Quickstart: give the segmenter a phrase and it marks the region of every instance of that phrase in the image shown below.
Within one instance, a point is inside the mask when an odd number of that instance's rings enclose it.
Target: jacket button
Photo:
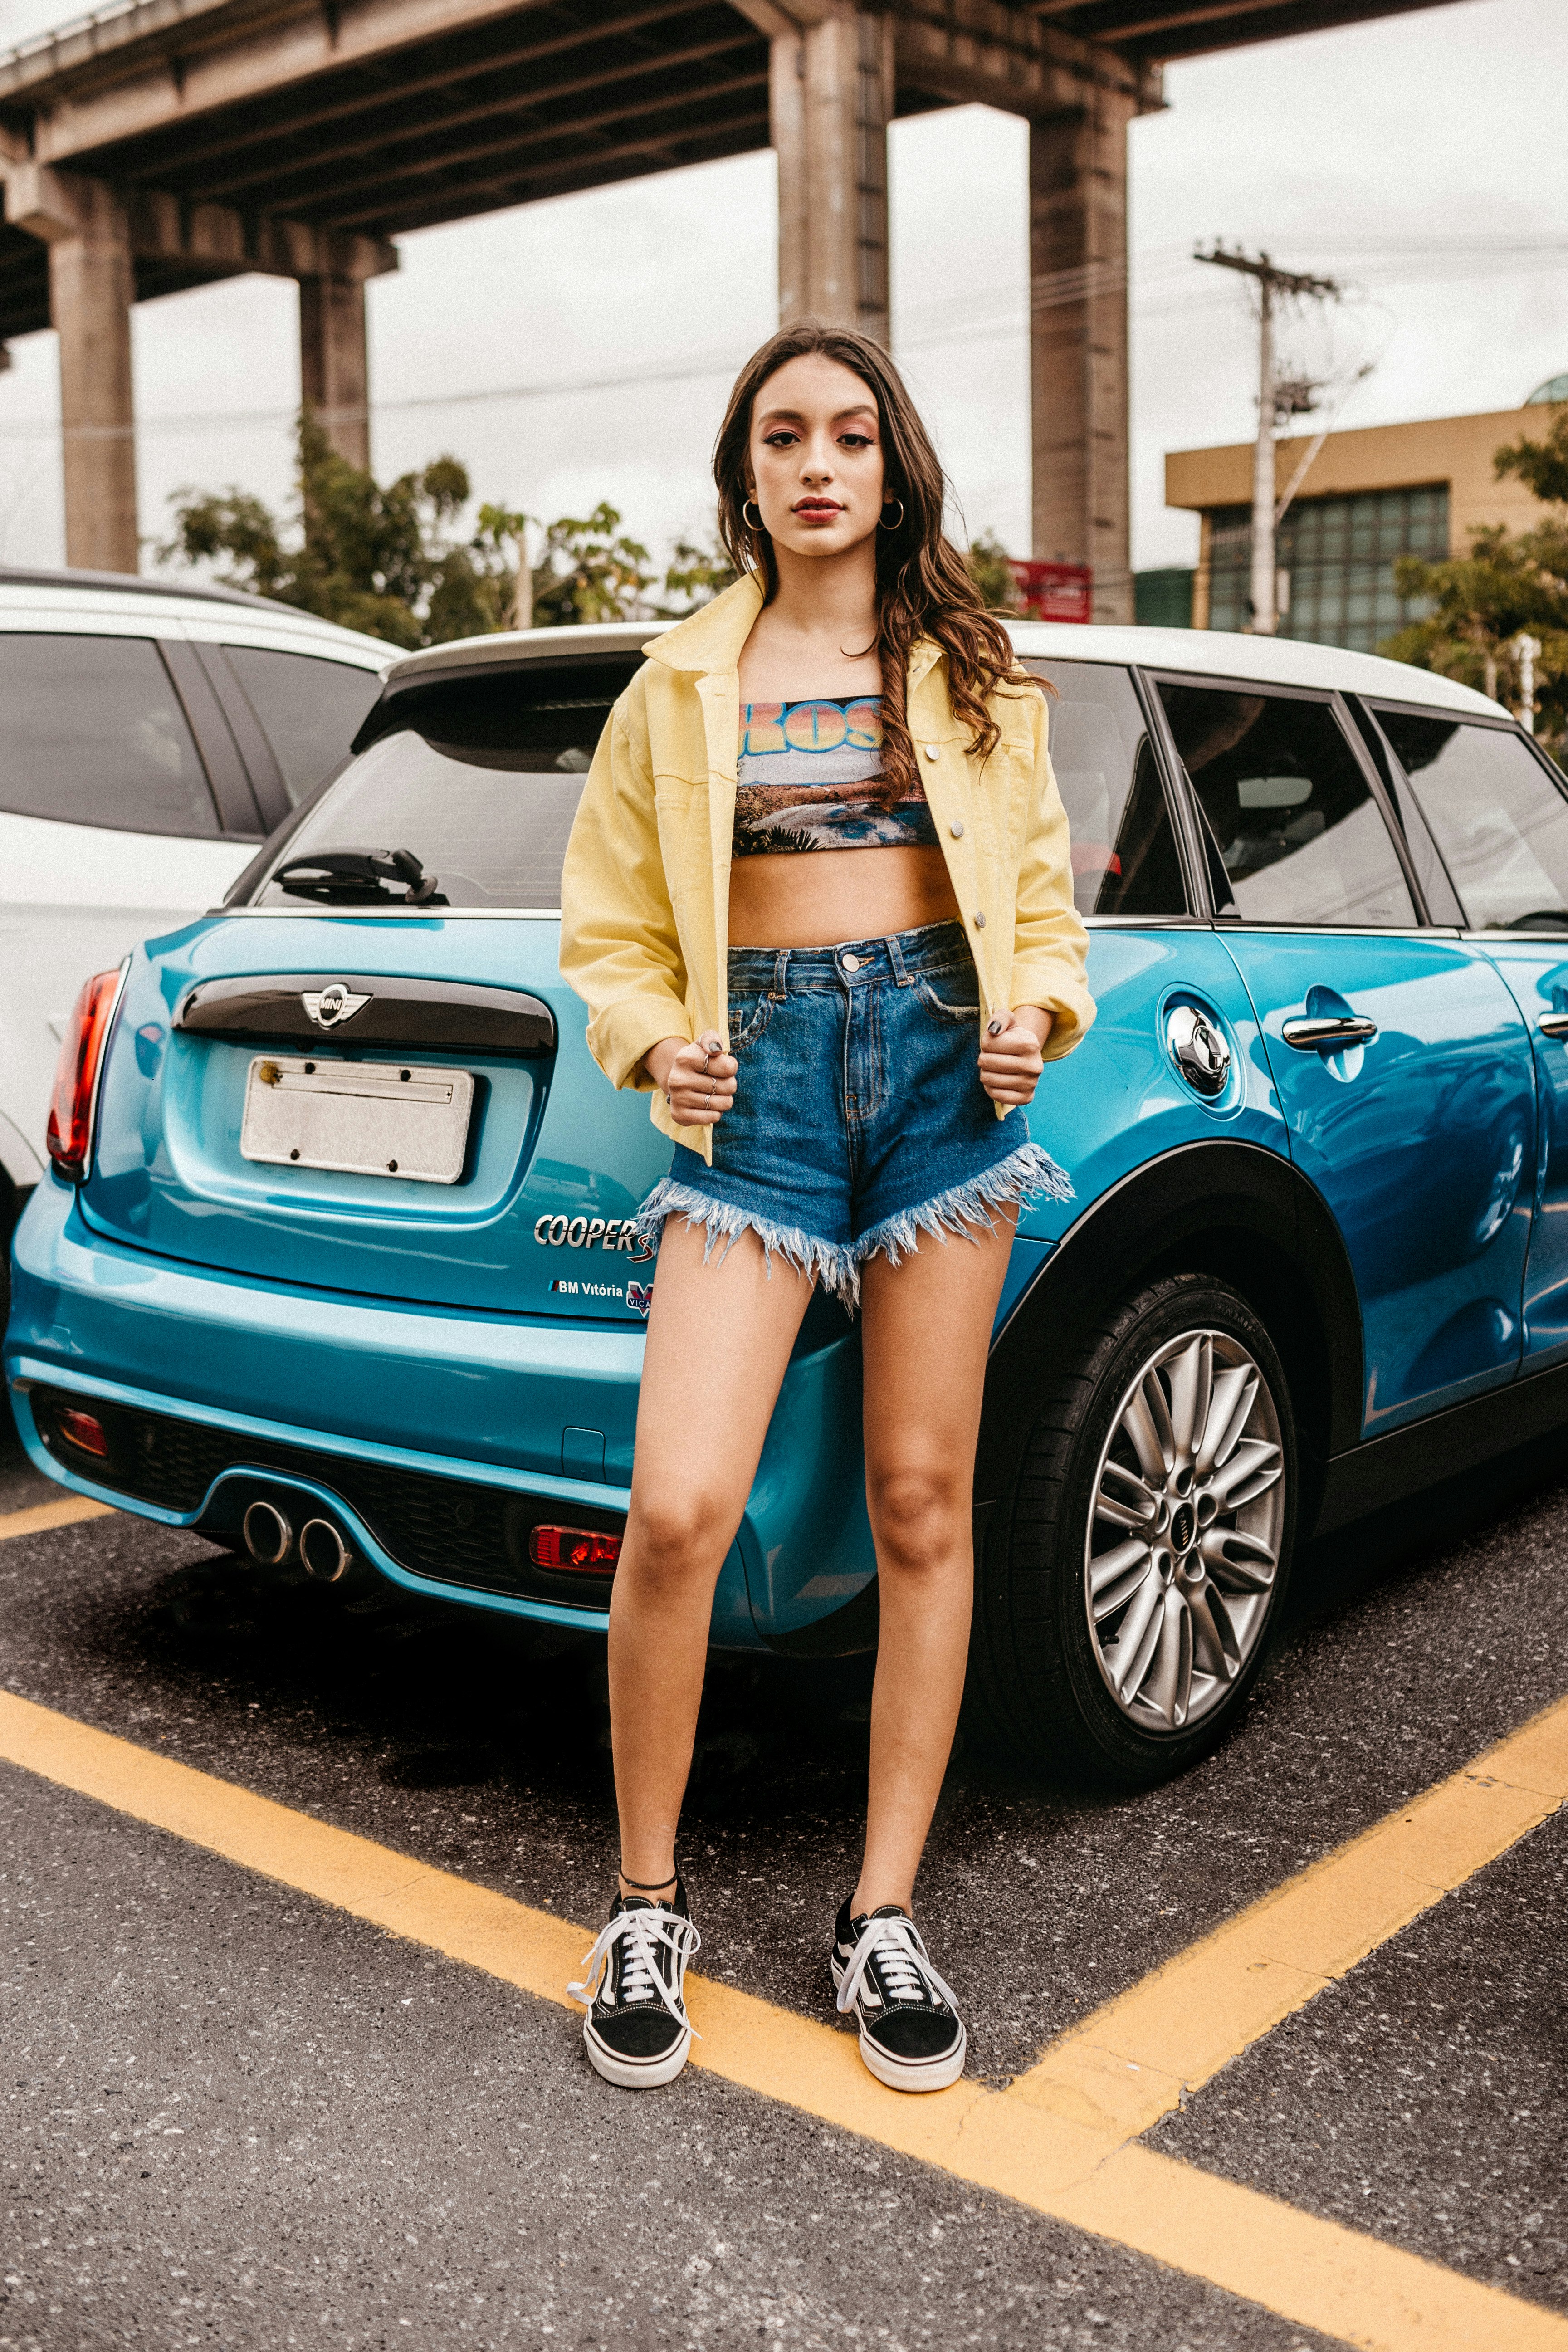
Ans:
[[[964,827],[962,821],[955,821],[951,827],[952,836],[956,839],[962,838],[964,833]]]
[[[976,929],[984,929],[986,919],[984,910],[974,912],[973,920]]]
[[[924,748],[926,757],[930,760],[934,761],[938,759],[940,755],[939,746],[928,743]]]

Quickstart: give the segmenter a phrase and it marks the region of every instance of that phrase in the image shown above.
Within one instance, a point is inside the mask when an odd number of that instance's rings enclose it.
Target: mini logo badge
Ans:
[[[370,1001],[369,993],[353,993],[342,983],[333,982],[320,992],[302,992],[300,1000],[307,1016],[321,1029],[329,1029],[353,1017]]]

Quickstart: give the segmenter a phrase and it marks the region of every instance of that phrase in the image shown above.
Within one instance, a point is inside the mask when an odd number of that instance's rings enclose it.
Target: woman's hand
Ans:
[[[1053,1015],[1040,1008],[1024,1005],[1008,1013],[997,1013],[989,1021],[981,1041],[979,1069],[984,1089],[994,1101],[1008,1106],[1031,1103],[1043,1068],[1042,1049],[1053,1027]]]
[[[734,1100],[737,1059],[724,1053],[717,1032],[709,1031],[693,1043],[672,1037],[659,1042],[644,1056],[644,1066],[655,1086],[666,1093],[675,1118],[684,1127],[713,1126]]]

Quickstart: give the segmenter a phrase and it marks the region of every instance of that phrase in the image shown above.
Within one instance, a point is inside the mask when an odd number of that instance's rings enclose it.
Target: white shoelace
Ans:
[[[621,1911],[613,1915],[584,1958],[583,1979],[567,1985],[568,1996],[591,2008],[619,1942],[626,1945],[623,1973],[624,1996],[628,2004],[656,1995],[676,2021],[696,2034],[680,2004],[685,1966],[700,1947],[700,1936],[691,1920],[660,1908]],[[660,1946],[671,1953],[673,1987],[665,1978],[657,1963]]]
[[[932,1966],[919,1941],[912,1922],[907,1916],[890,1916],[871,1918],[862,1932],[849,1961],[836,2003],[840,2013],[851,2010],[871,1961],[877,1961],[894,2001],[939,1999],[957,2014],[957,1997]]]

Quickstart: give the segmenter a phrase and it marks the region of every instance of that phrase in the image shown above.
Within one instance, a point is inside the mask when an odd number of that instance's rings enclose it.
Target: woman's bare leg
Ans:
[[[674,1216],[667,1220],[657,1267],[637,1416],[633,1482],[626,1534],[613,1589],[607,1648],[613,1749],[624,1874],[646,1885],[661,1885],[672,1876],[677,1824],[689,1769],[703,1680],[714,1586],[742,1517],[789,1356],[811,1293],[811,1282],[775,1255],[771,1269],[755,1234],[748,1231],[704,1264],[705,1235]]]
[[[862,1270],[867,1493],[879,1566],[880,1633],[872,1705],[868,1803],[864,1863],[850,1906],[855,1916],[892,1902],[911,1909],[914,1881],[948,1762],[964,1682],[973,1597],[973,1477],[988,1345],[1013,1238],[1016,1213],[1005,1211],[976,1242],[921,1236],[918,1251],[896,1266],[877,1256]]]

